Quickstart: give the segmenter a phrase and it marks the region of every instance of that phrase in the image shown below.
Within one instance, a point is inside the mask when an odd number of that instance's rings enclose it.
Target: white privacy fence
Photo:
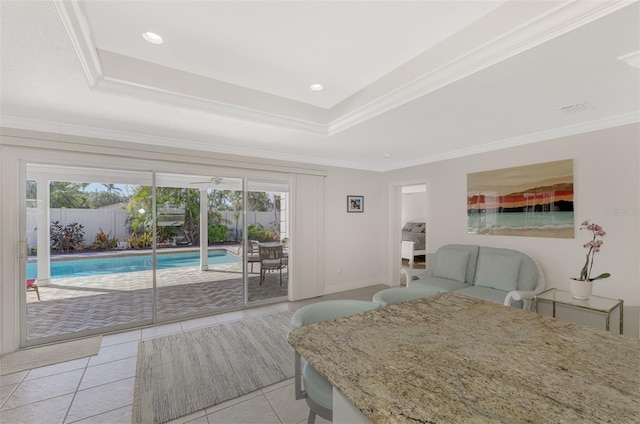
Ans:
[[[96,234],[100,232],[100,228],[106,234],[119,240],[129,236],[126,226],[126,222],[129,216],[129,212],[125,210],[111,209],[81,209],[59,208],[52,208],[50,211],[50,218],[49,227],[52,222],[58,221],[63,227],[73,222],[83,225],[85,244],[91,244],[95,239]],[[38,210],[35,208],[27,208],[27,233],[28,247],[37,247],[37,218]]]
[[[87,209],[51,208],[49,225],[56,220],[63,226],[76,222],[84,226],[85,244],[92,244],[101,228],[104,233],[119,240],[130,236],[126,224],[129,215],[128,211],[120,209]],[[261,225],[266,228],[270,229],[277,225],[281,225],[279,213],[277,218],[275,212],[257,212],[247,211],[247,225]],[[37,247],[37,218],[38,210],[34,208],[27,208],[27,235],[28,247]],[[233,211],[221,211],[222,223],[235,232],[236,222]],[[239,215],[237,224],[237,228],[241,231],[243,224],[242,214]]]

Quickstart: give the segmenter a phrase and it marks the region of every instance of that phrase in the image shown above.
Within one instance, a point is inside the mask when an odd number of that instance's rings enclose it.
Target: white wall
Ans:
[[[383,283],[388,284],[385,278],[386,269],[388,237],[387,224],[387,194],[383,187],[383,174],[379,173],[338,168],[329,168],[326,180],[325,288],[325,293],[329,293]],[[347,195],[364,195],[364,213],[347,213]]]
[[[558,139],[384,173],[334,168],[314,167],[325,172],[325,227],[324,292],[329,293],[377,284],[396,284],[392,270],[399,256],[399,242],[394,254],[390,236],[390,221],[393,216],[390,186],[400,186],[410,182],[429,181],[428,224],[429,250],[433,252],[440,246],[449,243],[469,243],[514,248],[532,254],[541,264],[547,277],[548,287],[568,288],[568,278],[578,274],[585,254],[582,248],[583,239],[561,239],[471,235],[466,233],[466,173],[572,158],[574,162],[576,221],[590,219],[602,225],[608,232],[605,245],[596,258],[595,272],[612,272],[611,279],[595,283],[594,294],[625,299],[625,334],[639,334],[640,276],[638,265],[640,234],[638,218],[639,205],[640,125],[631,125]],[[295,164],[255,159],[267,171],[296,172]],[[364,195],[364,213],[346,213],[346,195]],[[220,163],[255,168],[251,158],[229,160],[221,154],[220,158],[203,158],[210,164]],[[161,150],[145,153],[149,160],[171,158]],[[8,251],[14,249],[14,241],[3,239],[2,248]],[[0,191],[13,193],[16,189],[1,182]],[[8,323],[2,322],[4,341]],[[5,213],[9,208],[3,207],[0,213]]]
[[[402,193],[402,225],[403,225],[412,220],[420,219],[423,220],[427,217],[426,204],[426,192],[415,192],[411,193]]]
[[[321,212],[326,224],[324,249],[325,259],[320,275],[324,277],[323,293],[336,292],[384,282],[386,256],[388,203],[381,173],[335,168],[328,168],[285,162],[155,147],[152,151],[140,150],[145,147],[137,144],[58,135],[26,132],[18,138],[12,138],[12,134],[4,135],[0,142],[0,149],[3,153],[3,165],[10,165],[1,171],[0,190],[3,194],[0,210],[3,220],[0,226],[7,236],[1,240],[0,246],[2,306],[0,344],[1,354],[17,348],[18,325],[17,318],[19,292],[15,282],[19,281],[17,259],[19,232],[18,192],[19,158],[34,163],[73,165],[80,162],[89,167],[112,167],[116,169],[131,170],[161,168],[167,172],[238,177],[246,174],[267,181],[277,181],[288,178],[289,173],[315,175],[326,175],[325,190],[325,206]],[[346,195],[364,195],[364,213],[346,213]]]
[[[536,258],[545,272],[548,288],[568,289],[569,278],[577,276],[584,262],[585,251],[581,245],[587,241],[587,235],[576,230],[576,239],[571,239],[480,235],[467,234],[466,199],[466,177],[468,173],[567,159],[574,159],[575,220],[577,229],[581,221],[588,219],[603,226],[607,233],[602,251],[596,254],[594,273],[610,272],[613,277],[594,283],[593,294],[623,299],[625,307],[625,334],[639,335],[640,275],[637,261],[640,255],[639,194],[639,157],[640,125],[634,124],[516,147],[423,165],[387,173],[385,177],[389,185],[408,179],[428,178],[431,182],[429,191],[430,203],[428,228],[429,246],[433,253],[439,246],[451,243],[462,243],[511,248],[524,251]]]

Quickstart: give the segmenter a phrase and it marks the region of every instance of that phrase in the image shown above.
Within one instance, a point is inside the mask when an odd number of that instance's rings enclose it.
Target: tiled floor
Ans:
[[[388,287],[383,285],[378,285],[361,289],[343,292],[299,302],[286,302],[165,325],[104,336],[99,354],[95,356],[12,374],[0,377],[0,422],[10,424],[18,423],[33,424],[79,423],[108,424],[131,423],[132,405],[138,342],[141,340],[229,321],[242,319],[283,310],[296,310],[306,304],[322,300],[344,298],[370,300],[375,292]],[[305,400],[294,401],[293,378],[182,418],[173,422],[199,424],[302,423],[307,421],[308,409]],[[328,422],[318,416],[316,423],[321,424]]]

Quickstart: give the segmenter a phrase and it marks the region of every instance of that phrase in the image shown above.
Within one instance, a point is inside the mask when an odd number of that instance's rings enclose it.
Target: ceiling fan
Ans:
[[[224,179],[220,177],[212,177],[207,180],[203,181],[198,181],[190,182],[190,184],[201,184],[220,185],[223,181]]]

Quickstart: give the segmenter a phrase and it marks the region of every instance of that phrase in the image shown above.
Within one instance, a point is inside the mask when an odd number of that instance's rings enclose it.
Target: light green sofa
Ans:
[[[531,309],[531,300],[545,289],[545,280],[543,272],[537,262],[531,257],[517,250],[496,248],[474,245],[451,245],[441,246],[435,253],[432,267],[421,275],[416,280],[412,280],[412,273],[404,272],[407,278],[407,287],[423,287],[445,292],[453,291],[474,297],[527,310]]]

